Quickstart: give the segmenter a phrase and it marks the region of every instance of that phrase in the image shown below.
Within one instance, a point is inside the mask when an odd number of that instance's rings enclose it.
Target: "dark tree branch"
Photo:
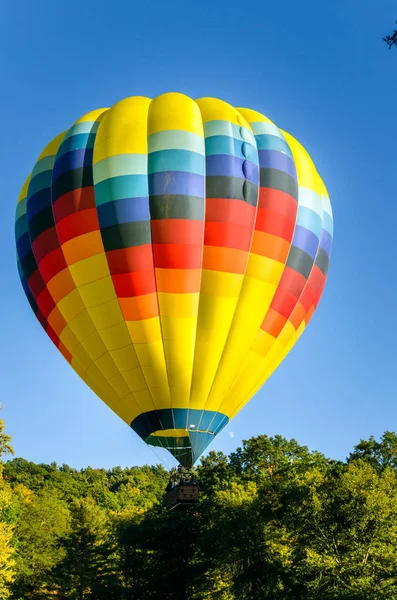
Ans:
[[[389,48],[390,50],[393,46],[397,46],[397,30],[394,30],[392,35],[388,35],[383,38],[383,41],[385,41]]]

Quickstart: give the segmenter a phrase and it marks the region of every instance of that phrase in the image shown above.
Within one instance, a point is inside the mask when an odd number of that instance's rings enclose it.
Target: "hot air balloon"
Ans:
[[[319,302],[327,277],[333,230],[332,212],[327,191],[308,153],[299,142],[257,111],[235,107],[214,97],[194,100],[180,93],[168,93],[155,98],[129,97],[106,109],[98,109],[83,116],[44,148],[24,185],[17,204],[15,228],[19,275],[30,306],[50,338],[85,383],[147,443],[167,449],[184,467],[191,467],[209,444],[277,368],[303,332]]]

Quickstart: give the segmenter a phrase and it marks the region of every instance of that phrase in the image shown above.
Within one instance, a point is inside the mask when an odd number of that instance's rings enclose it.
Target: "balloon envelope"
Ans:
[[[332,238],[332,213],[327,191],[304,147],[257,111],[236,108],[216,98],[193,100],[183,94],[169,93],[152,100],[142,97],[126,98],[111,108],[97,110],[84,116],[44,148],[21,192],[16,210],[16,238],[19,273],[25,293],[38,320],[61,353],[90,388],[147,443],[168,449],[183,465],[191,466],[214,438],[271,375],[301,335],[319,302],[327,276]]]

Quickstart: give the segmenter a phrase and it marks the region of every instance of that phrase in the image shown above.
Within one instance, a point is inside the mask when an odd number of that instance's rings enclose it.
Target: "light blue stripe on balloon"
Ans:
[[[162,150],[175,149],[180,149],[189,150],[201,154],[205,154],[204,138],[194,133],[180,130],[171,130],[154,133],[148,137],[148,149],[149,153]]]
[[[271,123],[265,122],[254,122],[250,124],[255,136],[263,134],[268,135],[273,135],[280,138],[285,139],[283,135],[277,126]]]
[[[108,178],[126,175],[145,175],[147,172],[147,166],[148,158],[146,154],[132,154],[122,154],[108,157],[93,165],[93,173],[94,183],[96,184]]]
[[[330,200],[327,196],[323,195],[322,196],[322,200],[323,210],[329,214],[332,218],[332,209],[331,205]]]
[[[332,238],[333,235],[333,220],[331,216],[326,212],[324,212],[323,215],[323,228],[329,233]]]
[[[86,121],[84,122],[78,123],[74,125],[67,131],[65,135],[64,140],[74,135],[83,134],[87,134],[96,132],[99,126],[99,122],[97,120],[96,122],[90,121]]]
[[[158,172],[170,171],[174,172],[179,171],[194,173],[204,176],[205,174],[205,157],[201,154],[183,150],[162,150],[157,152],[152,152],[149,157],[148,166],[148,173],[150,174]]]
[[[299,206],[298,211],[297,217],[296,224],[302,227],[307,229],[312,232],[320,239],[323,223],[321,217],[315,212],[305,207]]]
[[[257,165],[259,164],[257,149],[248,143],[237,140],[235,138],[228,136],[215,136],[206,138],[205,142],[206,154],[208,156],[219,154],[235,156],[239,158],[250,160],[252,162]],[[244,148],[244,155],[243,152],[243,146]]]
[[[95,185],[95,193],[96,205],[100,205],[112,201],[127,198],[139,198],[148,196],[148,179],[146,175],[124,175],[126,176],[114,177],[105,180]]]
[[[93,148],[94,143],[95,139],[95,134],[78,134],[70,137],[64,140],[61,145],[57,153],[57,157],[61,156],[65,153],[80,149],[89,148]]]
[[[15,226],[15,236],[16,240],[17,240],[25,234],[28,230],[28,224],[26,215],[24,215],[16,221]]]
[[[27,200],[25,197],[24,199],[20,201],[17,205],[15,218],[17,219],[26,214],[26,208]]]
[[[52,180],[52,171],[44,171],[35,176],[31,178],[28,189],[28,193],[29,197],[33,196],[36,193],[42,190],[51,186]]]
[[[322,218],[323,212],[323,203],[321,197],[315,192],[309,188],[299,186],[299,206],[307,208],[315,212]]]
[[[269,135],[261,134],[256,136],[256,142],[258,151],[263,150],[269,150],[278,151],[288,155],[289,157],[293,158],[291,151],[288,145],[285,140],[281,138],[274,135]]]
[[[44,171],[51,171],[53,167],[55,159],[55,155],[50,155],[39,160],[35,165],[32,171],[31,175],[31,179]]]
[[[249,129],[245,127],[241,127],[228,121],[220,120],[213,120],[215,121],[210,121],[204,124],[204,129],[205,137],[219,136],[224,136],[224,135],[232,137],[240,141],[241,140],[250,143],[254,146],[256,145],[255,138],[253,134]]]

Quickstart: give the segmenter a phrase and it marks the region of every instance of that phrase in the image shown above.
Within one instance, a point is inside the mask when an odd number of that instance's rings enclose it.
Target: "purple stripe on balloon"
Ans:
[[[53,172],[53,181],[58,177],[67,171],[92,165],[93,151],[94,150],[90,149],[83,148],[81,149],[74,150],[60,156],[56,161],[54,165]]]
[[[261,150],[258,152],[259,156],[259,163],[261,168],[270,168],[279,170],[287,173],[296,180],[297,178],[296,169],[293,160],[288,156],[284,153],[270,150]]]
[[[320,240],[320,246],[330,257],[332,245],[332,238],[330,234],[324,229],[323,228]]]
[[[259,171],[258,166],[251,162],[234,156],[217,154],[219,155],[211,155],[206,157],[206,176],[226,176],[244,179],[246,179],[258,185],[259,181]]]
[[[34,215],[51,206],[51,190],[47,187],[29,197],[27,203],[27,210],[26,215],[29,223],[34,216]]]
[[[316,235],[312,232],[303,227],[297,225],[295,229],[294,236],[292,241],[292,245],[302,250],[308,254],[314,259],[315,259],[319,244],[319,241]]]
[[[190,173],[169,171],[167,172],[162,172],[149,175],[149,192],[150,196],[165,195],[169,194],[176,195],[185,195],[205,198],[205,178],[201,175]]]

